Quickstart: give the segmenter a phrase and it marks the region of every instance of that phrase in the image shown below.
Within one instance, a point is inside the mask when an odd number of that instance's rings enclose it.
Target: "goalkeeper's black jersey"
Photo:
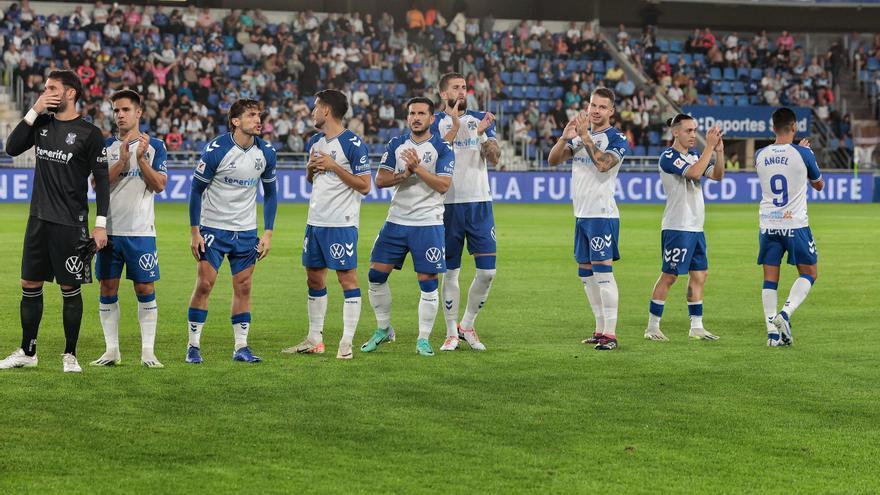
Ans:
[[[17,156],[35,146],[36,163],[30,210],[30,214],[43,220],[64,225],[81,226],[88,224],[88,177],[94,173],[98,216],[107,216],[109,205],[108,165],[103,136],[99,128],[79,117],[68,121],[58,120],[50,115],[40,115],[31,127],[23,119],[9,136],[6,145],[7,154]]]

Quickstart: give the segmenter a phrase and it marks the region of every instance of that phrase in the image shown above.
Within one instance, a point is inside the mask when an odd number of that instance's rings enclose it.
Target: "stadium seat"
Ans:
[[[731,86],[732,88],[732,93],[737,94],[745,94],[746,92],[745,84],[743,82],[739,81],[734,81]]]
[[[730,67],[726,67],[723,71],[723,75],[724,79],[728,81],[732,81],[736,79],[736,73],[734,69]]]
[[[658,50],[662,53],[667,53],[671,51],[670,48],[670,44],[669,40],[663,39],[662,38],[656,40],[656,46]]]
[[[540,83],[538,78],[538,74],[534,72],[530,72],[527,74],[527,78],[526,83],[529,85],[534,86],[538,86]]]
[[[748,96],[744,95],[740,95],[736,97],[736,105],[739,106],[748,106],[749,104],[749,100]]]
[[[230,64],[240,65],[244,65],[246,62],[241,51],[236,50],[228,52],[229,60]]]
[[[601,60],[595,60],[597,61],[593,61],[592,66],[594,73],[601,74],[599,73],[604,74],[606,71],[605,62]]]
[[[660,134],[656,131],[650,131],[647,136],[649,144],[654,145],[659,145],[661,142],[661,138]]]
[[[736,104],[735,99],[733,96],[729,95],[723,95],[721,99],[723,107],[724,106],[735,106]]]
[[[665,148],[662,146],[657,145],[655,146],[649,146],[646,152],[648,157],[649,156],[654,157],[658,156],[663,152]]]
[[[684,51],[684,44],[683,40],[675,39],[670,42],[670,51],[677,53],[680,53]]]
[[[866,68],[867,70],[872,71],[880,70],[880,59],[879,59],[875,57],[871,57],[867,59]]]
[[[502,81],[505,85],[509,85],[512,84],[512,73],[508,72],[500,72],[500,77]]]
[[[382,82],[382,75],[381,70],[377,69],[370,69],[369,72],[369,80],[372,82],[378,83]]]
[[[243,73],[242,66],[238,65],[228,65],[227,68],[226,73],[228,77],[238,79],[236,78],[240,78],[242,73]]]
[[[710,67],[709,77],[714,81],[719,81],[723,79],[721,70],[720,69],[716,67],[712,67],[711,69]]]
[[[647,156],[647,148],[641,145],[637,145],[633,147],[632,154],[637,157]]]
[[[745,67],[741,67],[737,69],[736,74],[736,78],[741,81],[751,78],[750,77],[749,71],[750,72],[749,68]]]
[[[525,93],[525,98],[530,100],[534,100],[538,99],[538,91],[536,86],[526,86]]]
[[[396,80],[393,70],[389,69],[383,69],[382,72],[382,82],[388,83],[392,83],[397,81]]]
[[[521,86],[526,84],[526,77],[524,73],[518,71],[512,73],[512,84]]]
[[[759,81],[763,78],[763,73],[761,68],[752,68],[750,71],[750,79],[754,81]]]

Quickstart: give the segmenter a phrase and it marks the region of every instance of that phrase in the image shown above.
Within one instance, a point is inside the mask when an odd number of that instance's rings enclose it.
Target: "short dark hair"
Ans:
[[[612,107],[615,105],[616,98],[615,94],[611,89],[604,87],[599,87],[594,90],[591,94],[591,96],[597,96],[609,99],[611,101]]]
[[[232,131],[235,127],[232,123],[232,119],[241,117],[241,116],[248,108],[255,108],[262,113],[262,105],[258,100],[252,99],[238,99],[229,109],[227,117],[229,130]]]
[[[74,102],[78,101],[83,92],[82,82],[75,72],[68,70],[54,70],[49,73],[46,79],[52,79],[61,82],[63,86],[74,89],[76,91]]]
[[[439,80],[438,85],[439,91],[446,91],[447,88],[450,81],[454,79],[467,79],[461,73],[455,72],[449,72],[442,75]]]
[[[346,95],[339,90],[331,89],[327,89],[316,93],[315,97],[320,100],[321,104],[326,105],[331,109],[331,113],[335,119],[343,119],[349,108],[349,104]]]
[[[115,102],[120,99],[128,99],[132,101],[137,107],[141,106],[142,100],[141,95],[135,91],[130,89],[124,89],[116,92],[112,94],[110,98],[111,102]]]
[[[793,110],[786,107],[782,107],[775,110],[772,114],[773,129],[778,131],[785,130],[789,126],[796,123],[797,118]]]
[[[684,113],[680,113],[675,116],[669,119],[667,119],[666,124],[669,127],[674,127],[687,120],[696,120],[692,116]]]
[[[429,98],[419,96],[421,97],[414,97],[408,100],[406,104],[407,111],[409,111],[410,106],[414,104],[424,104],[428,105],[429,109],[429,113],[433,115],[435,109],[435,105],[434,101]]]

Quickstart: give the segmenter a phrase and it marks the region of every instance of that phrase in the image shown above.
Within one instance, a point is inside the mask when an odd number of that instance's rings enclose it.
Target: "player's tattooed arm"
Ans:
[[[460,118],[461,112],[458,108],[458,101],[451,107],[447,108],[446,113],[451,116],[452,127],[449,132],[443,135],[443,140],[449,143],[454,143],[456,137],[460,126]]]
[[[500,158],[501,153],[499,145],[495,139],[490,139],[481,145],[481,156],[489,162],[493,164],[497,164]]]
[[[375,182],[377,187],[380,188],[394,187],[404,181],[412,175],[412,172],[408,169],[397,172],[393,172],[387,169],[380,168],[377,174]]]
[[[548,164],[551,166],[555,166],[565,162],[572,158],[572,152],[568,145],[568,141],[569,141],[577,136],[577,131],[576,127],[577,123],[576,119],[572,119],[565,127],[562,134],[552,148],[548,155]]]
[[[610,170],[619,164],[620,160],[616,154],[609,152],[604,152],[599,150],[589,137],[584,140],[584,148],[597,168],[601,172],[605,172]]]

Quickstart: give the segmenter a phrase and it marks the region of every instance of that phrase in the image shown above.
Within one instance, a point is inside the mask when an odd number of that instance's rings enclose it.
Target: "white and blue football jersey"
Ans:
[[[571,192],[574,208],[575,218],[619,218],[619,213],[614,196],[617,176],[620,169],[619,165],[606,172],[600,172],[591,159],[584,146],[580,136],[576,136],[566,144],[572,152],[572,179]],[[611,127],[605,130],[590,134],[594,144],[600,151],[613,153],[621,161],[629,150],[625,135],[615,128]]]
[[[148,189],[142,178],[140,168],[137,161],[137,148],[140,140],[135,140],[125,143],[114,137],[106,139],[105,146],[110,164],[119,160],[122,146],[127,146],[130,154],[130,164],[128,170],[120,173],[120,180],[110,190],[110,212],[107,218],[107,234],[119,236],[155,236],[154,213],[154,193]],[[167,174],[166,164],[167,156],[165,144],[160,140],[151,137],[144,157],[151,165],[153,169],[162,174]]]
[[[468,110],[460,117],[460,124],[458,132],[452,145],[455,153],[455,171],[452,184],[445,196],[445,203],[449,204],[491,201],[491,195],[486,161],[481,156],[482,143],[496,139],[494,121],[481,136],[477,130],[479,124],[487,112]],[[453,127],[453,117],[441,112],[436,114],[431,132],[443,138]]]
[[[692,232],[702,232],[704,227],[705,213],[704,200],[700,180],[691,180],[684,175],[689,168],[699,160],[700,156],[696,149],[682,153],[670,146],[661,154],[658,165],[661,179],[667,197],[662,222],[662,230],[672,230]],[[709,165],[703,175],[707,175],[712,169],[714,165]]]
[[[792,144],[774,144],[759,150],[755,156],[755,166],[760,182],[762,193],[759,211],[760,229],[799,228],[808,227],[807,202],[807,180],[815,182],[822,178],[814,154],[809,148]]]
[[[363,195],[343,182],[334,172],[315,173],[309,207],[307,225],[322,227],[357,227],[359,223],[359,213]],[[323,131],[311,137],[304,150],[311,154],[317,152],[330,156],[335,162],[355,175],[370,175],[370,165],[367,148],[360,137],[346,129],[337,136],[328,139]]]
[[[417,175],[413,174],[395,187],[387,220],[396,224],[408,226],[420,226],[443,225],[444,203],[442,194],[429,187]],[[437,134],[421,142],[415,142],[409,132],[401,136],[393,138],[387,145],[379,167],[396,173],[405,171],[406,167],[400,153],[408,149],[414,149],[420,158],[419,166],[427,168],[432,174],[452,177],[456,158],[452,147]]]
[[[255,136],[253,145],[246,149],[242,148],[235,143],[230,132],[211,141],[206,146],[192,178],[209,184],[203,194],[200,225],[228,231],[244,231],[257,229],[256,186],[261,180],[266,183],[274,182],[276,178],[276,152],[270,143]]]

